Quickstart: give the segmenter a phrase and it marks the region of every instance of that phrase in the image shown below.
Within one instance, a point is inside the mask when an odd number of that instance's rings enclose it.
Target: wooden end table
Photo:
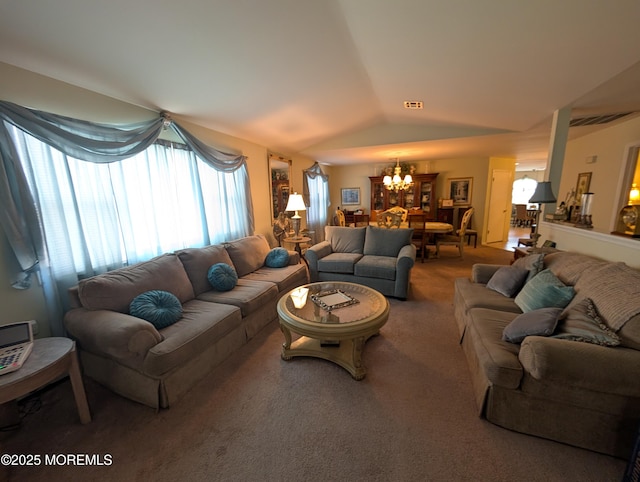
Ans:
[[[16,371],[0,376],[0,404],[6,403],[26,395],[41,388],[59,378],[68,375],[70,379],[81,423],[85,424],[90,422],[91,418],[78,361],[77,353],[75,349],[75,342],[70,339],[61,337],[52,337],[34,340],[33,350],[23,366]]]

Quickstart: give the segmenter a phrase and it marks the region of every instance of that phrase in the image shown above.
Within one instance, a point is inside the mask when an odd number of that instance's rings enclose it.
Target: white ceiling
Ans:
[[[399,156],[403,161],[478,156],[515,157],[523,167],[545,167],[553,111],[571,105],[574,115],[640,110],[640,3],[636,0],[482,0],[112,0],[108,2],[96,0],[0,0],[0,61],[147,108],[165,110],[202,125],[264,145],[285,155],[301,152],[321,162],[339,164],[383,162]],[[424,110],[404,110],[404,100],[424,101]],[[593,126],[570,129],[571,138],[594,130]]]

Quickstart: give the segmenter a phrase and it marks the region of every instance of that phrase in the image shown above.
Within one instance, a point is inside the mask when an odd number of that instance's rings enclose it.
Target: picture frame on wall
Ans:
[[[586,172],[580,173],[578,175],[575,193],[575,198],[577,202],[581,202],[581,198],[583,193],[589,192],[591,177],[593,172]]]
[[[341,205],[360,205],[360,188],[341,188]]]
[[[450,178],[448,181],[448,189],[449,199],[453,200],[453,206],[471,206],[473,177],[467,177],[465,178]]]

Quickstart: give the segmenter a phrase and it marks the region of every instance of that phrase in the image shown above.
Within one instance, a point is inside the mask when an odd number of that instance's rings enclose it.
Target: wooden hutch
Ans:
[[[388,190],[384,185],[383,180],[384,176],[375,176],[369,177],[371,184],[371,213],[382,210],[383,211],[395,206],[399,206],[407,209],[418,208],[428,215],[430,220],[436,221],[437,217],[436,180],[438,173],[430,173],[428,174],[416,174],[412,176],[413,181],[413,185],[409,190],[396,192]]]

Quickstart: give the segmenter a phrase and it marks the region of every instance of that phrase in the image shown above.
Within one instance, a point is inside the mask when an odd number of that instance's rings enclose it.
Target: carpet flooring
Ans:
[[[88,379],[84,382],[94,421],[84,426],[79,423],[68,379],[27,400],[30,411],[16,430],[0,432],[0,452],[4,454],[63,454],[55,460],[67,465],[0,466],[0,480],[29,482],[76,480],[113,481],[443,481],[621,481],[626,461],[496,427],[478,417],[464,354],[458,344],[452,304],[454,277],[468,276],[473,262],[509,263],[512,252],[481,246],[465,250],[464,260],[444,248],[440,258],[417,263],[413,271],[410,298],[406,301],[391,299],[390,319],[379,335],[370,339],[364,349],[367,377],[358,383],[344,369],[327,361],[309,358],[280,359],[283,336],[274,322],[212,372],[174,406],[158,412],[118,396]],[[77,453],[76,462],[100,462],[106,465],[68,464]]]

